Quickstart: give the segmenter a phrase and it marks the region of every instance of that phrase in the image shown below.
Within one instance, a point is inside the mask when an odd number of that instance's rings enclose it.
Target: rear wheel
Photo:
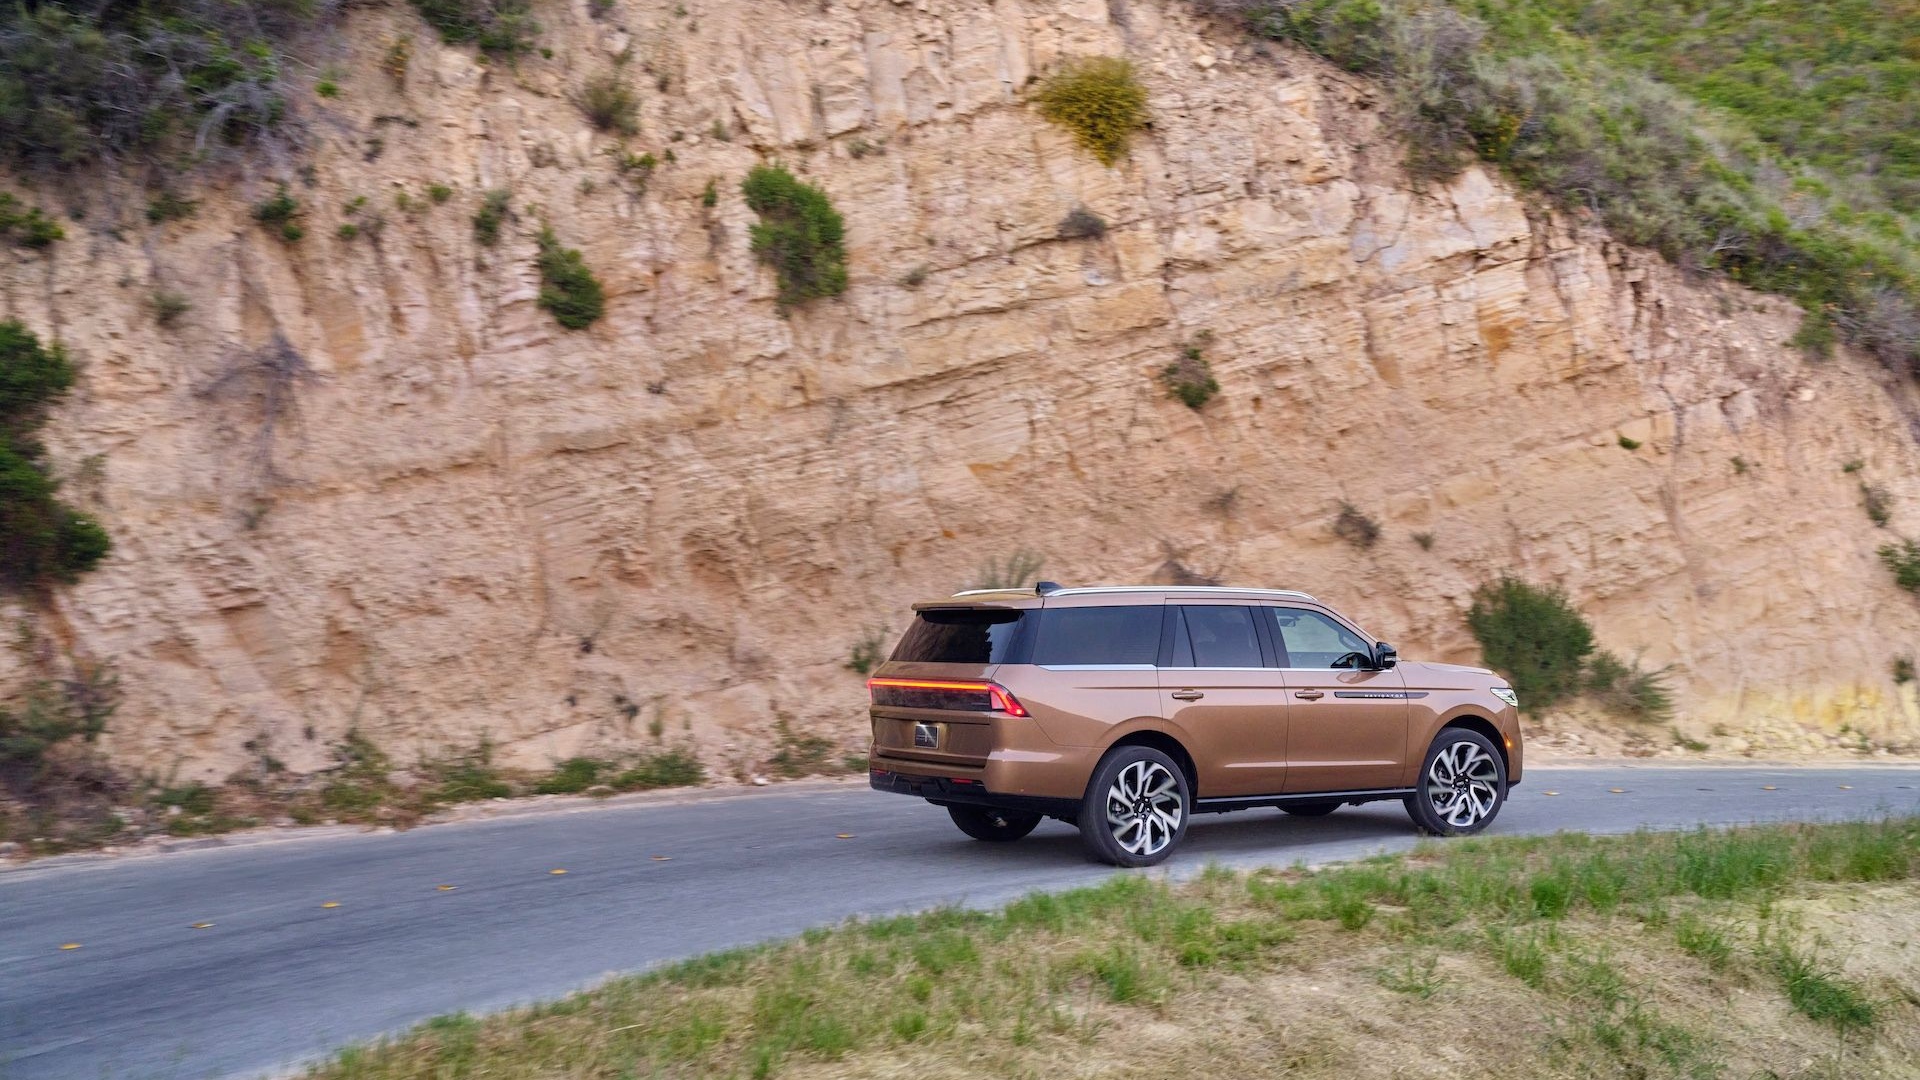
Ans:
[[[1280,809],[1290,815],[1306,817],[1322,817],[1330,814],[1344,805],[1337,801],[1327,801],[1325,802],[1305,802],[1285,803],[1281,804]]]
[[[1114,749],[1096,768],[1077,821],[1086,851],[1093,860],[1134,868],[1163,862],[1184,836],[1191,810],[1191,797],[1184,772],[1169,756],[1150,747],[1131,745]]]
[[[1503,803],[1508,788],[1502,757],[1491,741],[1479,733],[1459,728],[1446,728],[1437,736],[1423,760],[1416,791],[1404,800],[1409,815],[1420,828],[1435,835],[1464,835],[1478,832],[1493,820]]]
[[[946,808],[955,825],[973,839],[992,842],[1008,842],[1018,840],[1032,832],[1041,819],[1041,814],[974,806],[950,805]]]

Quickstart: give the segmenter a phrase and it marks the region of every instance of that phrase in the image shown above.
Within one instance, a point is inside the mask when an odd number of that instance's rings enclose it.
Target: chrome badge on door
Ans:
[[[938,748],[938,728],[936,724],[930,723],[916,723],[914,727],[914,746],[921,748]]]

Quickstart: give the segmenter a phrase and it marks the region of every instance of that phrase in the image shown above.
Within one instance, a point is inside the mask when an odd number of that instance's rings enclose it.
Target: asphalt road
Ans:
[[[424,828],[404,833],[318,836],[262,844],[19,869],[0,874],[0,1080],[229,1077],[267,1074],[442,1012],[488,1010],[562,994],[613,973],[776,937],[856,915],[916,910],[943,904],[995,905],[1028,891],[1085,885],[1116,871],[1083,862],[1072,828],[1049,822],[1019,845],[985,845],[964,838],[938,809],[905,798],[838,786],[666,804],[607,805]],[[1820,820],[1920,810],[1920,768],[1532,768],[1491,832],[1605,831],[1784,819]],[[1170,872],[1191,873],[1210,861],[1233,865],[1315,863],[1410,847],[1415,838],[1398,803],[1381,803],[1298,820],[1268,809],[1197,818]]]

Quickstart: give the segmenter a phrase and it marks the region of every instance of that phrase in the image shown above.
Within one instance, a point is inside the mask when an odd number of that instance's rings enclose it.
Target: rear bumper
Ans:
[[[1069,820],[1078,815],[1078,800],[1020,795],[992,791],[979,779],[903,773],[876,765],[870,768],[870,786],[876,790],[919,797],[939,805],[953,804],[990,806],[1001,809],[1026,811]]]

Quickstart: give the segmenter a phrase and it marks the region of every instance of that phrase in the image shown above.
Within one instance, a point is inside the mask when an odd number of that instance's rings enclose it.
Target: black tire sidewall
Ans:
[[[1146,746],[1130,745],[1117,748],[1107,754],[1096,768],[1090,781],[1076,822],[1089,859],[1123,867],[1141,867],[1155,865],[1169,857],[1182,843],[1193,813],[1193,797],[1188,777],[1179,764],[1163,752]],[[1182,805],[1181,819],[1170,842],[1159,852],[1145,856],[1127,852],[1114,838],[1105,818],[1105,795],[1122,769],[1138,761],[1149,761],[1162,765],[1176,778]]]
[[[1423,758],[1415,782],[1415,791],[1404,800],[1408,814],[1422,831],[1438,836],[1470,835],[1481,831],[1497,817],[1507,796],[1508,786],[1505,762],[1499,750],[1492,741],[1478,732],[1463,728],[1445,728],[1436,737]],[[1483,748],[1493,760],[1498,776],[1495,804],[1486,815],[1470,827],[1460,828],[1449,824],[1439,817],[1432,807],[1426,792],[1428,771],[1440,753],[1461,742],[1471,742]]]
[[[991,842],[1011,842],[1023,838],[1035,829],[1043,815],[1026,811],[1005,810],[981,806],[950,804],[947,809],[951,819],[960,830],[976,840]],[[997,816],[1008,823],[1004,826],[997,825],[992,819]]]

